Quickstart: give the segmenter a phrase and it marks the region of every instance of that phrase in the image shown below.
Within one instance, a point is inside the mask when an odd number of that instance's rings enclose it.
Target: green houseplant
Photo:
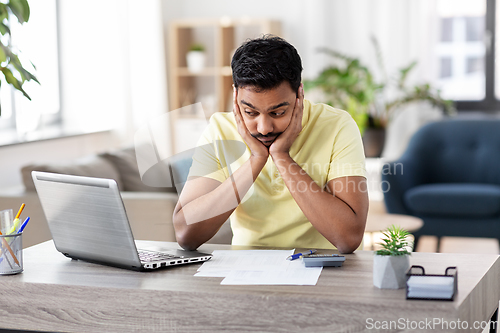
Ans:
[[[376,287],[384,289],[396,289],[403,288],[406,282],[405,275],[410,266],[409,264],[409,260],[411,244],[408,240],[409,232],[401,228],[402,227],[392,225],[383,232],[383,238],[379,244],[383,248],[375,252],[373,267],[373,282]]]
[[[188,52],[186,56],[187,65],[190,72],[196,73],[200,72],[204,69],[206,56],[205,53],[205,48],[203,44],[197,43],[193,43],[190,47]]]
[[[204,52],[205,50],[205,48],[203,44],[199,43],[195,43],[191,45],[189,50],[191,51],[195,51]]]
[[[27,81],[32,80],[39,83],[36,77],[26,69],[19,58],[19,56],[11,42],[11,29],[12,24],[23,24],[29,21],[30,13],[30,8],[27,0],[5,0],[0,3],[0,71],[4,77],[0,81],[0,85],[5,82],[9,84],[17,90],[23,93],[24,96],[30,100],[32,100],[23,88],[23,84]],[[0,108],[0,116],[1,114],[1,106]]]
[[[455,110],[452,101],[441,98],[440,91],[434,88],[428,83],[409,86],[407,82],[408,77],[418,63],[414,62],[398,70],[396,75],[390,76],[386,74],[381,52],[376,39],[372,37],[372,41],[376,52],[377,63],[383,78],[380,82],[376,80],[371,70],[357,58],[348,56],[328,48],[322,48],[318,51],[324,53],[335,59],[337,63],[326,68],[313,80],[305,80],[304,85],[306,90],[317,88],[323,92],[324,102],[332,106],[348,111],[356,122],[362,135],[373,130],[378,131],[385,139],[385,129],[390,120],[403,105],[420,101],[426,101],[442,110],[446,114],[453,114]],[[394,97],[390,99],[386,98],[389,94]]]

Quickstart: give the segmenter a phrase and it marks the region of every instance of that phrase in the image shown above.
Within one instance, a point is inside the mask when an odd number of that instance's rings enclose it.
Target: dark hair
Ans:
[[[301,82],[301,76],[302,66],[301,59],[296,49],[289,43],[285,40],[279,37],[271,35],[265,35],[259,38],[248,40],[241,45],[235,52],[231,62],[233,81],[235,88],[239,87],[252,86],[260,90],[266,90],[275,88],[285,81],[289,82],[293,91],[297,92]]]

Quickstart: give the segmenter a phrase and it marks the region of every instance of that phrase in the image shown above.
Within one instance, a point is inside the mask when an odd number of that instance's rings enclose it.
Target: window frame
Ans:
[[[457,111],[468,111],[489,112],[500,111],[500,100],[497,99],[495,95],[495,55],[496,51],[495,48],[496,43],[495,39],[496,17],[496,0],[486,0],[486,18],[485,30],[486,38],[489,38],[489,48],[486,49],[485,58],[485,64],[484,68],[485,72],[485,98],[482,100],[458,100],[454,101]]]

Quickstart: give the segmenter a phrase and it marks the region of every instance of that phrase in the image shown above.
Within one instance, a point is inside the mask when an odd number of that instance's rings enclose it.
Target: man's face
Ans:
[[[285,81],[276,88],[269,90],[264,90],[257,92],[254,87],[248,86],[238,89],[237,101],[245,124],[251,135],[261,141],[265,146],[269,147],[273,142],[289,125],[295,104],[296,98],[296,92],[293,91],[289,83]]]

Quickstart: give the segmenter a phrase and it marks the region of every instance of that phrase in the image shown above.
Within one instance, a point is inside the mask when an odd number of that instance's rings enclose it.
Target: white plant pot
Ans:
[[[204,52],[198,51],[189,51],[187,54],[187,64],[189,71],[195,73],[200,72],[204,69],[206,56]]]
[[[409,255],[397,256],[392,256],[374,255],[373,270],[373,284],[377,287],[383,289],[399,289],[405,287],[406,281],[405,273],[406,273],[410,266],[409,259]]]

